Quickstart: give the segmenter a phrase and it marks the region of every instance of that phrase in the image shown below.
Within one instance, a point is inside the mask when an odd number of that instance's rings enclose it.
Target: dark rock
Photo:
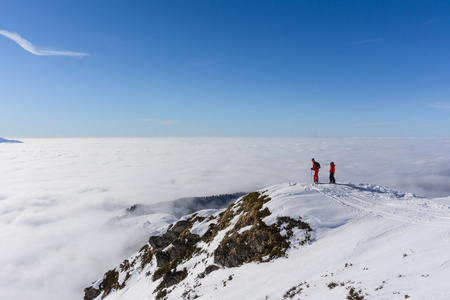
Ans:
[[[118,282],[119,278],[119,272],[114,269],[115,270],[111,270],[106,273],[105,272],[105,277],[100,285],[100,289],[104,291],[104,296],[108,295],[112,290],[116,290],[120,289],[120,286]]]
[[[261,254],[265,252],[266,251],[266,247],[263,245],[266,245],[269,238],[266,234],[262,233],[260,235],[256,235],[253,240],[249,241],[248,244],[249,247],[253,253],[257,253]]]
[[[187,247],[181,240],[177,239],[172,243],[173,247],[172,247],[166,252],[169,254],[171,262],[172,261],[174,260],[181,255],[186,251]]]
[[[170,231],[174,233],[177,237],[185,230],[192,225],[187,221],[178,221],[171,229]]]
[[[179,238],[173,241],[172,244],[175,247],[184,248],[191,247],[198,243],[201,240],[199,236],[195,234],[189,234],[181,238]]]
[[[149,243],[152,247],[152,249],[157,250],[161,250],[165,248],[170,244],[172,240],[164,236],[153,236],[149,238]]]
[[[250,248],[244,243],[240,243],[235,240],[234,241],[230,241],[224,245],[220,246],[215,250],[214,255],[214,262],[219,264],[225,267],[237,267],[248,261],[253,258],[253,253]]]
[[[184,279],[187,275],[187,271],[185,270],[181,271],[170,271],[165,274],[163,280],[166,287],[169,287],[174,285],[178,283]]]
[[[171,261],[171,255],[165,252],[159,251],[160,252],[156,252],[155,255],[157,263],[157,267],[161,267],[165,265]]]
[[[198,243],[201,239],[199,235],[190,233],[184,237],[185,241],[188,246],[192,246]]]
[[[135,204],[133,205],[129,208],[126,209],[126,212],[134,213],[135,212],[143,205],[141,204]]]
[[[213,234],[214,235],[212,230],[207,230],[205,234],[201,237],[202,240],[207,241],[213,238]],[[213,226],[215,225],[211,226],[211,227],[215,227]]]
[[[230,219],[237,213],[241,215],[234,226],[222,240],[214,252],[214,263],[218,264],[225,267],[237,267],[245,263],[256,261],[270,260],[276,258],[285,256],[287,250],[290,246],[290,238],[293,234],[295,228],[306,230],[305,244],[309,237],[308,233],[311,229],[308,224],[301,221],[301,219],[296,220],[289,217],[278,217],[276,224],[268,226],[262,221],[264,217],[270,215],[270,211],[262,206],[271,199],[259,193],[251,193],[244,197],[238,206],[232,208],[236,211],[225,219],[225,217],[230,208],[225,211],[219,221],[225,224],[218,224],[217,228],[211,228],[211,230],[216,230],[228,225],[227,219]],[[239,230],[250,225],[249,229],[240,233]],[[282,236],[280,231],[284,229],[287,233]]]
[[[170,256],[170,260],[172,261],[178,258],[185,257],[188,253],[193,251],[195,245],[201,240],[199,236],[194,234],[189,234],[182,238],[178,238],[172,242],[172,247],[167,251]]]
[[[217,270],[221,268],[220,267],[215,265],[209,265],[209,266],[205,268],[205,274],[209,274],[212,273],[212,272]]]
[[[173,241],[177,239],[180,235],[182,233],[188,228],[192,225],[187,221],[178,221],[177,223],[168,229],[166,233],[161,236],[153,236],[149,238],[149,243],[155,251],[160,250],[161,250],[165,248],[170,245]]]
[[[100,295],[101,291],[102,290],[96,289],[91,286],[92,287],[85,288],[84,293],[85,291],[84,300],[92,300],[96,298]]]

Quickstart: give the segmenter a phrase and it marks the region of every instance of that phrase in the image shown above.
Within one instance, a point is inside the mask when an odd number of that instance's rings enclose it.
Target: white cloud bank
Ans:
[[[0,175],[0,259],[0,299],[74,300],[83,298],[83,290],[104,273],[122,262],[124,258],[138,250],[148,240],[149,230],[142,227],[146,219],[118,219],[125,209],[136,203],[150,204],[190,196],[213,195],[243,191],[247,192],[284,182],[311,182],[311,157],[321,162],[320,182],[328,182],[328,164],[333,160],[336,164],[336,178],[338,182],[370,183],[389,186],[403,191],[429,196],[450,196],[450,138],[435,138],[283,139],[252,139],[172,138],[144,139],[21,139],[25,144],[0,144],[0,160],[2,164]],[[167,222],[174,220],[167,216]]]
[[[20,36],[19,34],[10,32],[4,30],[0,30],[0,34],[14,41],[24,49],[29,52],[36,55],[47,56],[66,56],[80,58],[88,55],[89,54],[67,51],[58,51],[54,50],[42,49],[38,48],[28,41]]]

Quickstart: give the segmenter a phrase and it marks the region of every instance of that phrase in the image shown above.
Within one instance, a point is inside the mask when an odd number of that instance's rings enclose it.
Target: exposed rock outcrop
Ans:
[[[99,289],[94,289],[96,288],[92,287],[93,286],[89,287],[84,290],[85,294],[84,296],[84,300],[92,300],[96,298],[101,294],[101,290]]]
[[[263,205],[271,199],[258,193],[252,193],[244,197],[238,206],[234,208],[240,216],[233,228],[221,242],[219,246],[214,252],[214,262],[225,267],[237,267],[245,263],[253,261],[265,261],[285,255],[286,251],[290,245],[289,239],[292,235],[292,229],[297,228],[305,230],[307,234],[304,239],[310,240],[311,236],[308,233],[312,230],[307,223],[287,217],[278,218],[278,222],[269,226],[263,222],[263,218],[271,214],[268,209],[262,209]],[[290,228],[285,237],[281,235],[281,228]],[[243,227],[248,227],[247,230],[241,231]]]
[[[245,263],[254,262],[266,262],[276,258],[285,256],[287,250],[291,244],[294,233],[302,232],[301,239],[294,241],[300,245],[311,241],[311,227],[300,219],[296,220],[289,217],[278,217],[273,224],[266,224],[263,219],[271,215],[269,209],[263,205],[272,199],[262,193],[256,192],[241,198],[218,215],[212,215],[207,218],[194,215],[185,220],[181,220],[170,226],[163,235],[150,237],[148,243],[132,259],[124,261],[119,268],[107,272],[98,289],[91,287],[85,288],[85,300],[91,300],[100,295],[104,297],[114,290],[119,290],[126,286],[128,279],[136,272],[140,273],[144,272],[155,281],[161,280],[155,292],[157,299],[162,299],[170,292],[168,288],[177,284],[185,279],[190,271],[186,268],[185,263],[190,260],[195,258],[197,262],[191,269],[202,268],[198,273],[198,278],[202,278],[222,267],[227,268],[237,267]],[[192,232],[193,227],[207,229],[194,232],[202,232],[201,236]]]

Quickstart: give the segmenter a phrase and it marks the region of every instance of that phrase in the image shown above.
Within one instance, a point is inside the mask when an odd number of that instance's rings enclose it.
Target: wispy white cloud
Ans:
[[[146,119],[143,121],[148,122],[152,122],[157,123],[161,125],[173,125],[177,124],[177,122],[173,120],[169,120],[153,119]]]
[[[441,102],[439,103],[433,103],[429,104],[430,107],[440,109],[450,109],[450,102]]]
[[[89,54],[69,51],[60,51],[48,49],[42,49],[35,46],[30,42],[20,36],[19,34],[10,32],[4,30],[0,30],[0,34],[14,41],[24,49],[27,51],[36,55],[47,56],[67,56],[79,58],[83,57]]]

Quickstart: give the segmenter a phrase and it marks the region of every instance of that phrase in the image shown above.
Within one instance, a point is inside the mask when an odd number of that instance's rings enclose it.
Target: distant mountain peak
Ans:
[[[23,142],[16,140],[11,140],[5,139],[0,137],[0,143],[23,143]]]

